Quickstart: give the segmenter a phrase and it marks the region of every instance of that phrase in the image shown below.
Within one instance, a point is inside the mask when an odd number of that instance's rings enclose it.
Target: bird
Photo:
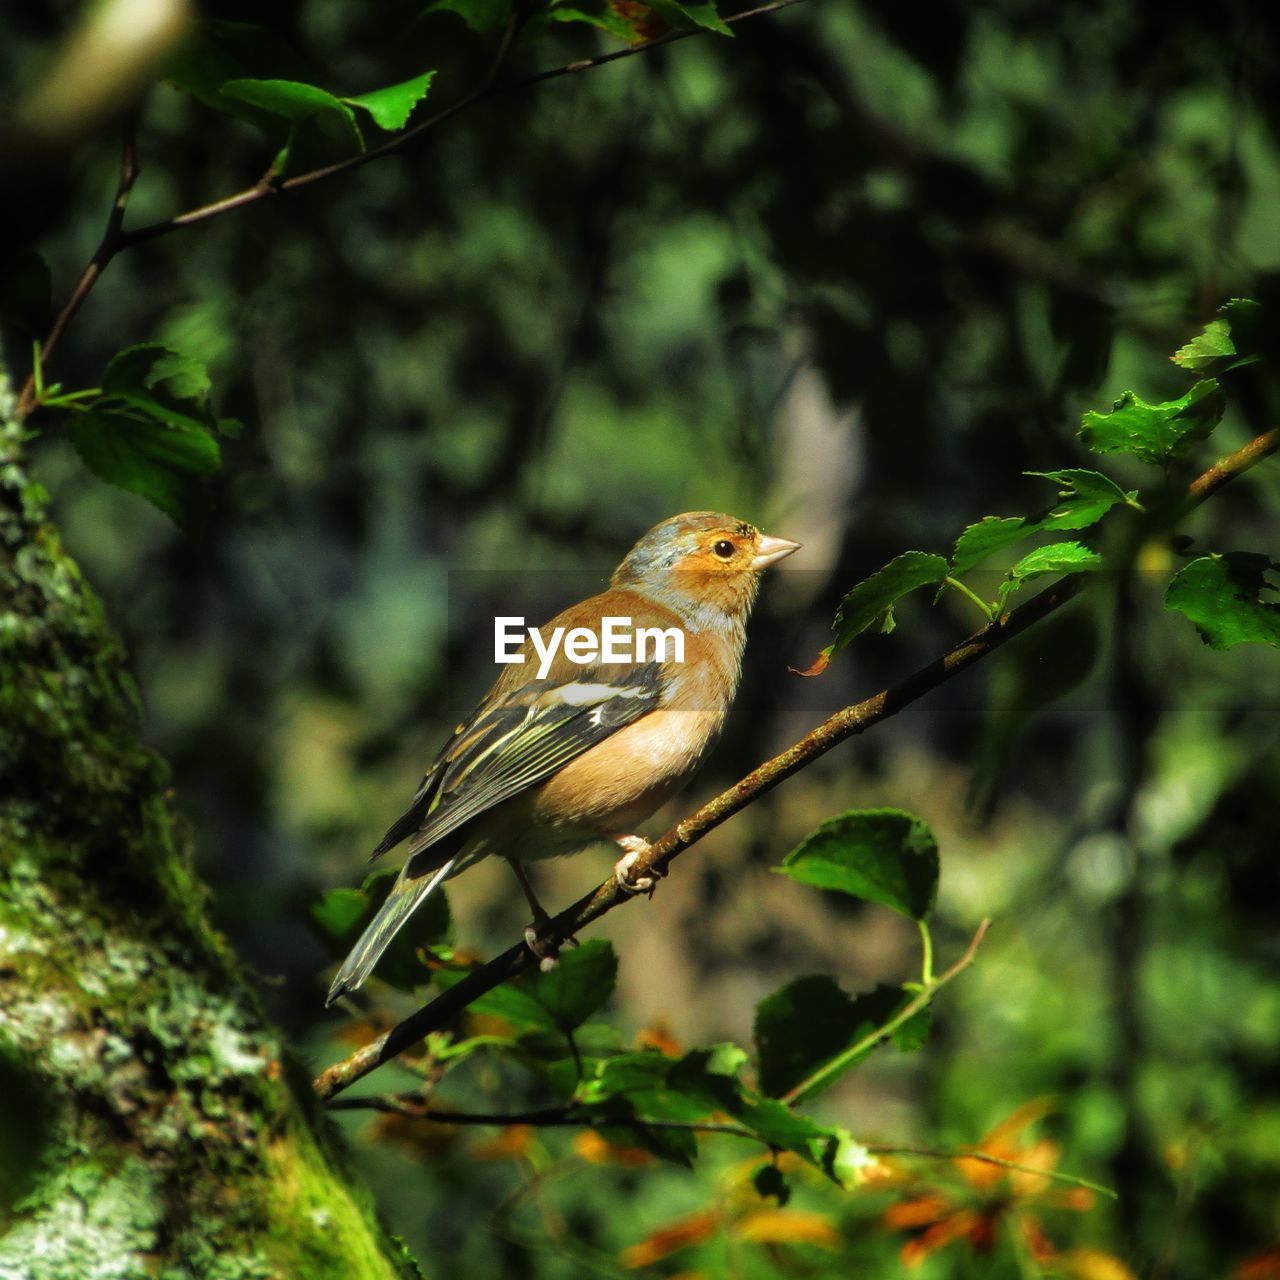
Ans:
[[[406,860],[387,897],[338,970],[326,997],[326,1006],[361,986],[394,936],[437,886],[488,856],[501,856],[510,863],[535,919],[525,933],[529,947],[548,966],[556,957],[540,944],[538,930],[548,920],[522,863],[578,851],[592,844],[612,841],[624,852],[615,865],[615,880],[625,892],[652,892],[653,878],[630,873],[649,846],[634,830],[691,779],[718,739],[739,684],[747,624],[763,571],[799,549],[800,543],[765,534],[750,523],[719,512],[681,513],[658,524],[640,538],[612,573],[608,589],[561,612],[540,633],[567,640],[549,659],[530,634],[469,718],[461,723],[427,770],[407,810],[386,831],[371,860],[403,843]],[[582,663],[568,641],[577,627],[598,636],[608,619],[628,623],[635,646],[627,661],[615,661],[616,647]]]

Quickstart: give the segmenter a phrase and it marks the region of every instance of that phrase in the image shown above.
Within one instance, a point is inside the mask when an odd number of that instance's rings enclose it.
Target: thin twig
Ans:
[[[1024,1172],[1053,1181],[1082,1187],[1115,1200],[1119,1199],[1118,1193],[1113,1189],[1097,1182],[1075,1175],[1055,1170],[1047,1170],[989,1154],[980,1150],[952,1150],[881,1144],[864,1144],[868,1152],[879,1155],[902,1155],[930,1159],[955,1160],[972,1160],[1019,1172]]]
[[[427,1106],[419,1093],[402,1093],[333,1099],[326,1107],[331,1111],[368,1111],[402,1115],[435,1123],[465,1127],[507,1127],[523,1125],[539,1128],[566,1128],[680,1131],[750,1140],[772,1150],[769,1140],[743,1126],[720,1122],[652,1120],[641,1117],[608,1117],[577,1111],[568,1106],[507,1113],[482,1113],[455,1111]],[[1102,1184],[1070,1173],[1043,1169],[973,1149],[953,1150],[884,1144],[863,1144],[868,1152],[879,1155],[897,1155],[940,1160],[972,1160],[1084,1188],[1116,1200],[1117,1192]]]
[[[446,121],[487,99],[550,80],[576,74],[707,32],[702,28],[686,31],[674,31],[644,43],[544,70],[501,85],[496,78],[510,45],[510,38],[506,39],[497,59],[478,86],[458,101],[376,147],[334,163],[317,168],[264,187],[259,184],[203,206],[126,232],[125,241],[131,247],[276,196],[319,183],[400,151]],[[803,0],[774,0],[767,4],[723,19],[731,25],[787,8]]]
[[[657,38],[627,48],[547,69],[505,84],[499,84],[499,75],[528,13],[527,5],[519,3],[501,38],[497,54],[474,89],[458,101],[373,148],[342,160],[283,180],[275,170],[275,161],[253,186],[210,203],[126,232],[122,225],[129,193],[137,176],[132,120],[128,123],[120,184],[102,243],[82,273],[42,345],[39,358],[45,367],[55,346],[107,266],[118,253],[174,232],[334,177],[396,153],[446,121],[489,98],[642,54],[664,45],[706,33],[705,28],[669,32]],[[732,25],[787,8],[803,0],[772,0],[768,3],[723,19]],[[35,409],[34,378],[28,375],[19,398],[17,413],[20,419]]]
[[[990,919],[983,919],[960,958],[948,969],[928,983],[886,1023],[874,1029],[836,1056],[826,1062],[782,1096],[780,1100],[789,1106],[794,1106],[842,1074],[850,1064],[877,1046],[930,1004],[936,993],[971,965],[991,923]]]
[[[835,713],[810,733],[679,822],[639,858],[631,874],[639,876],[665,870],[678,855],[737,812],[844,741],[893,716],[1068,603],[1086,586],[1088,574],[1068,575],[1025,604],[997,620],[888,690]],[[386,1033],[320,1073],[313,1083],[318,1096],[326,1101],[450,1021],[477,998],[538,963],[527,945],[521,941],[474,971]],[[1178,507],[1185,512],[1280,448],[1280,429],[1273,429],[1216,463],[1193,482]],[[616,907],[634,899],[611,878],[552,919],[543,932],[543,942],[557,945]]]
[[[130,195],[139,175],[136,145],[136,119],[131,115],[125,121],[122,135],[120,168],[116,193],[111,206],[101,241],[76,283],[35,357],[43,370],[67,327],[111,261],[126,245],[123,222]],[[23,418],[36,407],[36,376],[33,370],[24,383],[18,400],[17,417]]]

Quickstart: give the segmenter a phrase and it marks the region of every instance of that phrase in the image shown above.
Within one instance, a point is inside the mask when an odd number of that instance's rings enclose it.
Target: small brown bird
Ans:
[[[625,851],[614,868],[619,885],[633,893],[653,887],[647,876],[633,882],[629,872],[648,842],[630,832],[688,782],[718,738],[739,682],[746,624],[764,569],[796,551],[800,544],[761,533],[747,522],[720,513],[690,512],[667,519],[644,535],[615,570],[609,590],[568,608],[541,631],[566,638],[578,627],[600,637],[607,619],[625,620],[636,643],[632,660],[576,663],[563,648],[541,663],[526,640],[520,661],[512,663],[430,766],[407,812],[393,824],[373,853],[375,858],[405,840],[407,860],[387,899],[340,968],[328,993],[327,1004],[361,985],[394,935],[436,886],[492,853],[508,859],[530,904],[537,925],[546,919],[521,863],[580,850],[593,842],[613,840]],[[639,652],[644,628],[656,651],[650,658]],[[665,636],[664,651],[658,654],[658,632]],[[525,935],[538,951],[533,927]]]

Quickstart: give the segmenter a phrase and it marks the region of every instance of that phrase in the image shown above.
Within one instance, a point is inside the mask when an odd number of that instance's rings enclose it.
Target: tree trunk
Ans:
[[[412,1261],[377,1223],[368,1195],[341,1168],[303,1073],[292,1065],[230,951],[205,920],[205,891],[193,875],[186,843],[169,807],[166,766],[138,740],[136,693],[100,605],[47,521],[45,495],[28,477],[10,382],[0,369],[0,1280],[314,1280],[416,1276]]]

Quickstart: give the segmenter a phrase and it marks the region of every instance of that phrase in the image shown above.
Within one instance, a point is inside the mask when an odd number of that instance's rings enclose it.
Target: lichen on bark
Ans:
[[[344,1170],[301,1073],[295,1072],[232,953],[205,920],[205,892],[193,873],[186,841],[171,811],[166,766],[138,737],[137,695],[100,603],[62,546],[25,461],[26,429],[15,418],[11,384],[0,368],[0,1280],[350,1280],[417,1275],[410,1258],[379,1226],[366,1193]]]

